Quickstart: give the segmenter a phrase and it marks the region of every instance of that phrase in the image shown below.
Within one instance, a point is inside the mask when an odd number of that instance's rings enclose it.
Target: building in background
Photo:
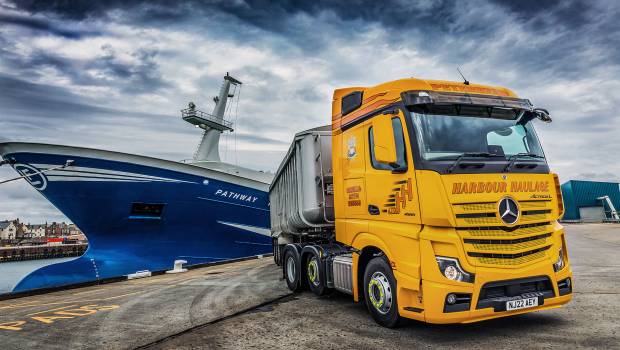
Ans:
[[[617,210],[620,210],[620,184],[612,182],[603,182],[589,181],[571,180],[561,185],[561,188],[564,201],[565,212],[562,221],[569,222],[593,222],[616,221],[620,222]]]
[[[68,236],[70,233],[70,225],[67,224],[63,222],[58,223],[56,222],[51,222],[53,223],[47,225],[46,232],[46,236],[49,237],[59,237]]]
[[[13,220],[8,220],[0,221],[0,247],[34,246],[45,245],[72,244],[88,244],[87,238],[75,224],[69,224],[62,222],[57,222],[41,224],[26,224],[17,219]]]
[[[32,225],[27,225],[27,234],[28,234],[33,238],[38,238],[45,237],[46,229],[47,224],[40,224],[34,225],[30,224]]]
[[[66,237],[67,240],[76,242],[81,243],[87,243],[87,238],[75,224],[70,224],[68,225],[69,233]]]
[[[18,227],[19,223],[16,219],[11,221],[0,221],[0,239],[3,240],[11,240],[16,239],[18,231]]]

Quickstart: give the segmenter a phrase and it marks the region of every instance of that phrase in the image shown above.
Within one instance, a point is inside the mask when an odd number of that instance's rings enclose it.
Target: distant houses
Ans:
[[[0,246],[35,245],[48,244],[61,242],[66,243],[70,242],[83,243],[87,243],[87,238],[79,229],[76,225],[62,222],[56,222],[41,224],[28,224],[22,223],[19,219],[0,221]]]
[[[47,224],[39,224],[37,225],[27,225],[26,232],[26,233],[31,235],[33,237],[45,237],[46,235]]]
[[[17,236],[17,226],[14,221],[0,221],[0,239],[5,240],[11,240],[16,238]]]

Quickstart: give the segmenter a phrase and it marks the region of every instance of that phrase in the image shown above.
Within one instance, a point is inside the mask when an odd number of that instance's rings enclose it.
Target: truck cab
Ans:
[[[547,110],[534,108],[529,100],[519,98],[511,90],[499,87],[412,78],[393,81],[375,86],[339,89],[334,92],[332,108],[330,168],[315,176],[324,185],[316,192],[330,199],[315,205],[331,219],[306,228],[282,230],[272,227],[276,257],[292,290],[307,288],[320,295],[334,288],[352,294],[355,301],[364,301],[374,319],[381,325],[392,327],[403,317],[433,323],[465,323],[561,306],[571,300],[572,276],[562,227],[557,221],[564,212],[557,174],[551,173],[533,125],[534,121],[551,122]],[[298,285],[289,283],[288,274],[295,267]],[[271,198],[272,219],[278,213],[277,198]],[[287,266],[285,258],[293,256],[294,267]],[[299,200],[308,197],[297,186]],[[319,156],[325,158],[323,147],[316,147]],[[312,162],[309,156],[297,163]],[[320,280],[320,290],[313,284]]]

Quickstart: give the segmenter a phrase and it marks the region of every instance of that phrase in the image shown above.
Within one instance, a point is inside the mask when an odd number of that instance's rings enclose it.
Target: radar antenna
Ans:
[[[457,67],[457,70],[459,74],[460,74],[464,81],[463,83],[466,85],[470,85],[470,83],[465,77],[461,71],[459,67]]]

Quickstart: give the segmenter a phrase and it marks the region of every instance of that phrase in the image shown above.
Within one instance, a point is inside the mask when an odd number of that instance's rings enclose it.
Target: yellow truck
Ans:
[[[507,88],[446,81],[410,79],[392,81],[371,87],[353,87],[334,90],[331,124],[297,133],[270,186],[270,211],[275,262],[282,267],[283,277],[291,291],[309,289],[319,296],[335,290],[351,294],[355,301],[363,300],[376,323],[394,328],[403,317],[433,323],[466,323],[558,307],[570,301],[572,294],[572,275],[562,226],[557,222],[564,212],[558,176],[550,171],[532,121],[552,122],[549,114]]]

